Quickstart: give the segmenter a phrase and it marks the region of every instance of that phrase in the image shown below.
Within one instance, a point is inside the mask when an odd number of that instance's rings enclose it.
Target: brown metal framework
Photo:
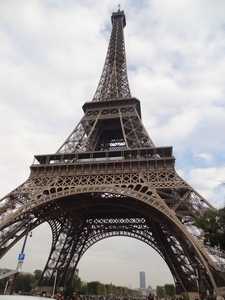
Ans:
[[[52,229],[52,247],[41,280],[41,284],[51,283],[57,269],[58,273],[57,285],[61,286],[69,283],[81,257],[92,245],[100,240],[113,236],[128,236],[142,241],[155,249],[168,265],[174,278],[177,293],[187,292],[214,293],[222,293],[225,286],[225,268],[221,261],[223,253],[205,246],[203,240],[204,232],[197,232],[193,225],[194,216],[203,214],[211,205],[178,175],[175,170],[175,160],[172,153],[172,147],[155,147],[141,121],[141,112],[139,99],[131,97],[127,76],[123,29],[126,24],[124,12],[120,10],[112,15],[112,32],[102,76],[93,100],[84,104],[84,116],[73,131],[55,154],[35,156],[35,161],[31,168],[31,173],[27,181],[0,200],[0,258],[26,234],[28,226],[32,229],[47,221]]]

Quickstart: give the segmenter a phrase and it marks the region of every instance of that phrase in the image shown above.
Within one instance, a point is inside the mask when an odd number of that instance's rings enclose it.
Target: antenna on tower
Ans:
[[[119,3],[118,5],[118,13],[120,11],[120,7],[121,7]]]

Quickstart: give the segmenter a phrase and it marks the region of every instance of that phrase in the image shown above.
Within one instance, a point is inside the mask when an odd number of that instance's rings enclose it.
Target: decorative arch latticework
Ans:
[[[208,267],[208,256],[194,240],[179,220],[159,196],[156,191],[145,184],[101,185],[97,186],[84,185],[80,186],[72,185],[70,177],[64,178],[66,185],[57,189],[52,186],[57,186],[57,182],[61,182],[62,178],[49,177],[48,182],[39,177],[30,179],[37,187],[37,181],[39,186],[35,194],[36,198],[28,204],[18,208],[15,212],[7,216],[1,224],[2,232],[7,229],[7,233],[2,238],[1,242],[3,254],[13,246],[26,232],[28,225],[31,229],[46,221],[50,224],[52,231],[52,247],[42,277],[40,284],[52,284],[57,270],[58,274],[58,286],[66,285],[71,280],[81,256],[94,244],[100,240],[112,236],[125,236],[132,237],[144,242],[155,249],[165,261],[170,269],[175,281],[178,292],[190,291],[195,292],[201,285],[203,289],[213,290],[213,284],[216,284],[211,271],[215,266]],[[201,274],[201,278],[196,279],[197,274]]]
[[[78,263],[85,252],[95,243],[102,239],[114,236],[128,236],[139,240],[154,248],[167,263],[174,278],[177,292],[200,293],[204,299],[207,293],[220,295],[225,294],[225,254],[204,244],[204,232],[193,230],[195,217],[201,216],[209,209],[214,209],[206,200],[175,172],[175,160],[171,147],[156,147],[142,123],[140,101],[130,95],[127,72],[123,30],[126,24],[124,12],[119,10],[112,15],[112,31],[102,75],[93,100],[83,105],[84,115],[76,127],[56,153],[47,155],[36,155],[28,180],[0,200],[0,258],[6,254],[14,245],[30,231],[44,222],[48,222],[52,231],[52,246],[40,281],[41,285],[52,285],[57,273],[57,286],[67,286],[71,281]]]

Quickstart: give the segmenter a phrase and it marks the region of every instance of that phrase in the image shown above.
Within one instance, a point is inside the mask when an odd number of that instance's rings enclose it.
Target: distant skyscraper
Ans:
[[[140,274],[140,289],[146,289],[146,284],[145,273],[146,272],[142,271],[138,274]]]

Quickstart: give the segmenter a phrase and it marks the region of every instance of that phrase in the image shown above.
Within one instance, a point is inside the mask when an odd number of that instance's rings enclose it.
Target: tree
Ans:
[[[73,280],[73,287],[74,291],[78,292],[76,291],[81,291],[82,286],[82,282],[79,276],[77,276],[79,275],[75,273]]]
[[[70,281],[66,282],[65,281],[64,292],[65,299],[69,299],[74,292],[79,292],[84,295],[107,295],[122,296],[120,295],[129,296],[140,296],[140,293],[135,290],[130,289],[126,287],[118,286],[112,284],[104,284],[98,281],[93,281],[88,283],[82,282],[77,273],[76,272],[71,283]],[[32,289],[36,287],[42,274],[42,270],[35,270],[33,274],[27,273],[20,273],[16,276],[15,281],[15,292],[30,293]],[[0,292],[3,293],[7,279],[0,280]],[[54,282],[54,277],[50,283],[47,278],[43,285],[49,286],[53,286]],[[69,268],[68,273],[74,271]]]
[[[170,297],[174,297],[176,292],[175,290],[175,286],[172,284],[167,284],[164,286],[165,294],[165,295]]]
[[[87,285],[88,294],[93,295],[98,295],[98,290],[100,283],[101,282],[95,281],[91,281],[93,282],[88,282]]]
[[[195,219],[195,224],[196,226],[204,231],[204,235],[205,243],[209,244],[211,246],[217,246],[221,248],[221,249],[225,251],[225,208],[218,210],[212,209],[208,209],[203,216],[197,217]]]
[[[97,295],[105,295],[106,293],[106,289],[104,284],[100,283],[99,284],[97,287]]]
[[[25,293],[29,293],[32,289],[34,281],[34,276],[32,274],[26,273],[20,273],[16,276],[15,285],[15,291],[21,291]]]
[[[160,299],[165,297],[165,290],[163,286],[157,286],[156,291],[157,296],[160,298]]]
[[[42,272],[43,271],[38,269],[36,270],[35,270],[33,274],[34,274],[34,278],[37,284],[41,278]]]
[[[109,295],[113,294],[113,287],[112,282],[111,284],[107,284],[105,285],[106,287],[106,294]]]

